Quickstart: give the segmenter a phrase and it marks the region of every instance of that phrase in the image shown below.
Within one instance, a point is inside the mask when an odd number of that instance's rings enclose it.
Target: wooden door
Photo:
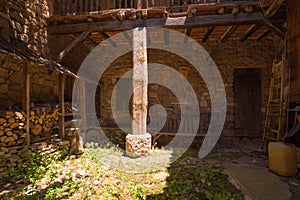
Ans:
[[[235,103],[235,135],[239,136],[256,136],[261,135],[261,69],[235,69],[234,78]]]

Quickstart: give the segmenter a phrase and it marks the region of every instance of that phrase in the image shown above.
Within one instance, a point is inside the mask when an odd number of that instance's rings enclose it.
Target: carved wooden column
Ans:
[[[146,27],[138,27],[133,29],[133,79],[132,83],[133,89],[133,98],[132,129],[132,134],[127,135],[126,140],[126,151],[127,155],[133,157],[137,157],[149,154],[151,150],[151,135],[147,133],[147,108],[148,102],[147,95],[148,79],[147,56],[147,32]]]

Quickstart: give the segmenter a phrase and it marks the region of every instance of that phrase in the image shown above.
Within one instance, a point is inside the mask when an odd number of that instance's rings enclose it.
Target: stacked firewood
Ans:
[[[28,138],[26,132],[26,121],[27,117],[24,111],[6,111],[3,117],[0,117],[0,147],[7,147],[20,145],[25,144],[26,138]],[[30,137],[34,140],[38,138],[48,137],[52,135],[54,130],[58,128],[58,123],[60,114],[58,108],[52,109],[51,105],[48,105],[40,107],[32,106],[29,118]]]

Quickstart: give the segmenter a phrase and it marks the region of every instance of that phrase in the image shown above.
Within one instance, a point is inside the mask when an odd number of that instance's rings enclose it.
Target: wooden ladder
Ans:
[[[286,110],[288,102],[289,78],[289,72],[285,66],[286,59],[283,57],[281,61],[277,62],[274,61],[272,68],[272,76],[270,86],[269,95],[266,113],[266,118],[264,127],[263,140],[263,147],[269,143],[267,142],[274,141],[281,141],[283,136],[285,119],[286,114]]]

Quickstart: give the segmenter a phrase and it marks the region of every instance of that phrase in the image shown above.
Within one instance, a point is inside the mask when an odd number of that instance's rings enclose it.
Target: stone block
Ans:
[[[151,135],[148,133],[144,134],[136,135],[128,134],[126,137],[126,154],[131,157],[137,157],[146,156],[150,154],[151,152]]]

